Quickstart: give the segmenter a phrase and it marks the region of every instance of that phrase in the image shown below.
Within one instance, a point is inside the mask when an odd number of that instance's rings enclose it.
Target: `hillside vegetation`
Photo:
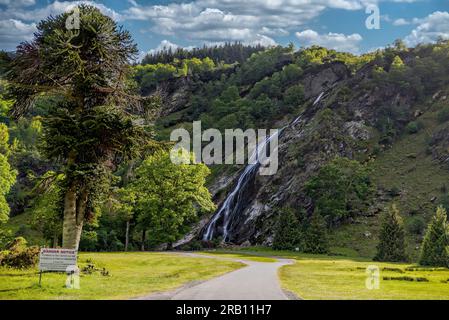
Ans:
[[[255,178],[247,194],[245,206],[233,226],[231,242],[272,245],[281,209],[293,209],[299,233],[309,229],[313,217],[320,216],[329,238],[331,253],[368,257],[374,257],[380,228],[380,213],[395,202],[404,221],[408,257],[417,259],[427,224],[439,205],[449,208],[449,74],[449,42],[407,48],[399,41],[386,49],[359,56],[318,47],[296,50],[292,47],[252,48],[229,44],[209,50],[168,52],[146,57],[141,65],[134,66],[129,85],[150,101],[155,110],[133,110],[135,117],[143,122],[151,111],[156,113],[154,133],[157,140],[166,142],[172,129],[183,127],[191,131],[192,121],[201,120],[203,129],[216,128],[222,131],[227,128],[281,128],[301,115],[301,122],[285,130],[280,140],[278,173],[273,176]],[[24,235],[33,243],[59,244],[61,235],[60,224],[61,213],[56,205],[50,213],[39,209],[54,203],[51,192],[40,193],[36,186],[49,171],[59,172],[58,163],[49,162],[42,153],[38,142],[42,133],[40,122],[53,98],[38,99],[36,108],[19,121],[7,115],[11,104],[7,94],[7,83],[3,82],[1,120],[9,126],[11,150],[10,162],[19,172],[16,183],[7,198],[11,209],[10,222],[2,227],[3,244],[12,236]],[[174,229],[160,227],[165,221],[158,221],[158,226],[146,221],[139,212],[133,212],[134,200],[120,191],[133,181],[136,170],[142,163],[143,157],[116,167],[110,193],[96,208],[96,218],[90,221],[82,233],[81,250],[124,250],[125,242],[128,249],[153,248],[181,239],[191,227],[197,232],[185,248],[198,249],[201,245],[196,239],[211,213],[204,212],[197,218],[169,220]],[[206,179],[208,187],[218,207],[234,184],[241,166],[210,166],[211,174]],[[338,185],[348,186],[337,193],[331,183],[335,174],[343,179]],[[176,230],[176,239],[164,235],[165,230]],[[127,205],[116,206],[116,201]],[[55,188],[53,197],[59,192]]]

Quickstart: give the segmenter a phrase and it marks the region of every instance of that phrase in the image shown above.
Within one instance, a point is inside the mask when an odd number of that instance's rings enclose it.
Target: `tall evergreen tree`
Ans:
[[[318,212],[314,212],[306,229],[303,239],[303,251],[307,253],[320,254],[327,253],[329,249],[329,245],[327,233],[327,224],[325,220]]]
[[[274,236],[273,243],[273,248],[277,250],[292,250],[300,246],[300,224],[293,210],[289,208],[284,208],[280,210]]]
[[[34,100],[43,94],[54,96],[58,102],[51,106],[43,120],[45,151],[48,157],[61,162],[65,179],[61,190],[64,198],[63,248],[76,248],[77,250],[84,221],[91,218],[103,189],[108,187],[110,173],[121,161],[134,155],[143,133],[126,112],[136,100],[128,89],[129,62],[138,53],[129,33],[118,27],[114,20],[100,12],[97,8],[87,5],[80,5],[74,9],[73,13],[67,12],[40,22],[32,42],[19,45],[8,76],[16,100],[12,113],[17,117],[23,116],[33,105]]]
[[[374,260],[379,261],[388,261],[393,262],[406,261],[407,258],[405,250],[405,234],[402,220],[399,214],[399,211],[394,203],[385,213],[381,227],[379,243],[377,247],[377,253]]]
[[[422,265],[430,266],[449,267],[449,225],[447,221],[447,214],[445,209],[441,206],[440,206],[428,227],[422,245],[422,249],[419,263]]]

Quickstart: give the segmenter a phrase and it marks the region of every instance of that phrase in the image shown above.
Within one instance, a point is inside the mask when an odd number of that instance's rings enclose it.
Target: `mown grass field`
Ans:
[[[208,279],[242,267],[242,264],[228,260],[192,258],[178,255],[159,253],[81,253],[78,260],[80,269],[86,266],[88,261],[92,261],[97,268],[106,268],[111,276],[104,276],[97,272],[87,275],[81,275],[80,282],[80,289],[68,289],[64,287],[66,278],[65,274],[49,273],[43,275],[42,287],[38,287],[38,277],[37,268],[26,270],[17,270],[0,268],[0,300],[14,299],[127,299],[146,295],[154,292],[170,290],[192,281],[196,281]]]
[[[259,262],[274,262],[278,261],[274,258],[267,256],[243,253],[238,251],[216,250],[212,251],[202,252],[199,252],[200,255],[212,256],[220,258],[228,259],[241,260],[247,260]]]
[[[270,263],[275,261],[274,257],[291,258],[295,263],[279,268],[280,285],[285,289],[294,293],[302,299],[403,299],[449,299],[449,269],[441,268],[420,268],[412,264],[374,262],[367,259],[351,257],[301,254],[285,251],[276,251],[258,247],[238,250],[226,250],[206,251],[197,253],[216,257],[218,259],[184,256],[167,253],[80,253],[79,264],[82,268],[92,261],[98,269],[105,268],[110,272],[110,276],[104,276],[99,272],[87,275],[81,274],[80,289],[66,289],[64,285],[66,277],[62,274],[44,274],[42,287],[38,287],[38,274],[36,269],[24,270],[0,269],[0,299],[126,299],[144,296],[152,293],[171,290],[189,282],[204,280],[238,269],[244,265],[229,259],[256,261]],[[380,289],[369,290],[366,286],[367,273],[366,268],[370,265],[377,265],[380,270]],[[416,281],[396,280],[387,280],[383,278],[404,278],[405,276]],[[417,278],[427,279],[427,282],[417,282]]]
[[[374,262],[367,259],[336,256],[299,254],[286,251],[275,251],[264,248],[251,248],[237,251],[242,255],[275,256],[292,259],[296,263],[280,267],[279,276],[282,287],[294,293],[302,299],[330,299],[345,300],[349,299],[378,300],[439,299],[449,300],[449,269],[443,268],[420,268],[413,264],[395,263],[386,263]],[[379,289],[368,290],[366,286],[367,273],[366,268],[371,265],[377,265],[380,270],[380,282]],[[396,280],[384,280],[384,278],[393,278],[410,277],[416,281]],[[417,282],[415,278],[425,278],[429,282]]]

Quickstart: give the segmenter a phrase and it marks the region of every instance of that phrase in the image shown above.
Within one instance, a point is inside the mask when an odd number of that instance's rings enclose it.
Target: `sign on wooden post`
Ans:
[[[56,271],[59,272],[66,272],[77,265],[77,251],[73,249],[61,249],[43,248],[40,250],[39,263],[39,272],[40,270],[39,284],[40,286],[41,282],[42,272]]]

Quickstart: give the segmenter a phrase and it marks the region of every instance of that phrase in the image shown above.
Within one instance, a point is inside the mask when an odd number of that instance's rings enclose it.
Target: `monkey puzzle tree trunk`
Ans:
[[[65,195],[64,204],[63,238],[63,248],[72,249],[78,250],[80,240],[83,226],[87,203],[88,194],[86,190],[81,190],[78,196],[76,184],[72,184],[67,190]]]

